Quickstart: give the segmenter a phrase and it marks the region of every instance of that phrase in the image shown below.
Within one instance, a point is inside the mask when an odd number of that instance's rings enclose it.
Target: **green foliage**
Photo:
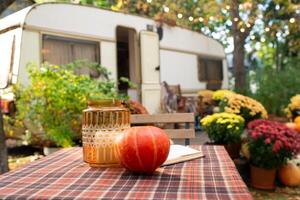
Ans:
[[[18,118],[29,122],[35,127],[40,127],[45,135],[44,140],[51,140],[58,146],[66,147],[74,145],[73,138],[79,135],[81,127],[81,116],[82,110],[86,108],[88,99],[99,99],[118,98],[115,83],[109,80],[93,79],[88,76],[82,75],[75,75],[72,70],[66,69],[60,66],[56,66],[45,64],[40,68],[32,64],[28,66],[30,78],[30,85],[27,87],[17,85],[15,89],[18,113]]]
[[[19,138],[20,139],[24,135],[25,129],[24,125],[22,121],[14,118],[14,117],[7,115],[3,115],[4,130],[7,137]]]
[[[87,60],[77,60],[75,61],[67,64],[63,66],[65,69],[69,70],[74,71],[76,75],[80,75],[81,73],[80,71],[85,69],[89,69],[86,71],[89,71],[88,75],[92,78],[100,78],[103,80],[109,80],[109,75],[111,75],[111,73],[105,67],[100,64],[95,62],[91,62]]]
[[[80,0],[80,3],[85,4],[97,6],[103,8],[110,8],[114,2],[115,1],[109,0]]]
[[[284,66],[284,69],[279,71],[269,66],[262,68],[256,69],[253,74],[249,77],[250,81],[250,85],[255,86],[257,89],[251,92],[250,89],[248,94],[263,104],[268,111],[268,113],[274,114],[280,116],[284,116],[284,109],[288,104],[291,97],[295,95],[300,93],[300,81],[299,77],[300,71],[300,64],[299,59],[294,59]]]
[[[137,85],[129,80],[129,79],[125,77],[121,77],[119,81],[124,83],[128,84],[128,87],[132,89],[136,89],[137,87]]]
[[[39,3],[54,2],[71,3],[77,3],[85,5],[92,5],[97,6],[103,8],[111,8],[112,5],[115,4],[115,0],[35,0],[35,2]]]
[[[268,1],[264,0],[263,3],[267,6],[263,13],[264,15],[263,19],[265,26],[269,26],[269,31],[263,33],[269,41],[278,42],[282,42],[283,45],[281,45],[282,54],[295,53],[299,51],[300,46],[299,33],[300,23],[298,22],[291,23],[289,21],[292,17],[296,18],[296,22],[299,15],[297,12],[299,1],[295,1],[277,0]],[[275,34],[279,33],[281,36],[279,37]],[[288,31],[288,33],[285,32]]]

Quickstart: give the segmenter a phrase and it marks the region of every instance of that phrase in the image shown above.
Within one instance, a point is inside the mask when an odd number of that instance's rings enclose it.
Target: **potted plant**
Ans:
[[[250,155],[250,165],[251,171],[250,173],[251,185],[256,188],[263,189],[274,189],[275,185],[274,183],[276,171],[277,169],[287,162],[287,160],[298,154],[300,151],[300,135],[296,132],[288,127],[281,123],[267,120],[254,120],[248,124],[248,143]]]
[[[244,128],[244,121],[243,117],[240,116],[235,114],[229,113],[215,113],[215,114],[204,117],[201,121],[201,123],[207,133],[209,138],[216,144],[224,145],[226,149],[231,157],[231,158],[235,158],[239,157],[240,144],[241,138]]]
[[[241,115],[245,120],[245,124],[247,124],[251,121],[257,119],[265,119],[268,117],[267,112],[263,105],[257,101],[249,97],[238,94],[233,94],[227,93],[223,99],[221,101],[219,105],[220,106],[220,110],[229,113],[233,113],[239,115]]]

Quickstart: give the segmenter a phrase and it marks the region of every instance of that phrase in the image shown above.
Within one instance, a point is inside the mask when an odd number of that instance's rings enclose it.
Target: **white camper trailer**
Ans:
[[[161,28],[154,20],[142,17],[92,7],[73,4],[51,3],[33,5],[0,20],[0,87],[4,88],[7,84],[19,82],[26,85],[28,78],[26,66],[30,61],[40,64],[46,61],[55,64],[65,64],[74,60],[85,59],[102,64],[111,72],[111,78],[117,80],[121,77],[127,77],[139,86],[132,96],[143,103],[151,113],[159,112],[160,102],[160,84],[163,80],[172,85],[180,84],[182,93],[190,95],[202,89],[228,88],[227,69],[224,49],[222,45],[213,39],[193,31],[178,27],[172,27],[164,24]]]

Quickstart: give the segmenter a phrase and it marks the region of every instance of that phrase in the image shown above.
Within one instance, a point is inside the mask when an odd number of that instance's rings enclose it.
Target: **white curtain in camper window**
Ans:
[[[74,40],[55,37],[44,37],[43,42],[43,47],[42,52],[43,56],[43,60],[52,64],[62,65],[63,64],[67,64],[76,60],[87,60],[93,62],[99,62],[99,46],[97,42],[91,42],[87,41],[87,42],[79,40]]]
[[[57,64],[57,65],[70,63],[73,60],[72,51],[71,45],[62,41],[50,40],[51,39],[47,40],[44,40],[42,54],[43,52],[43,61],[48,62],[52,64]]]

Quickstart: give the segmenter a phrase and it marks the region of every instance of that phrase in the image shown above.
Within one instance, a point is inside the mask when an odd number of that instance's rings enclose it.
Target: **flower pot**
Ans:
[[[271,190],[275,189],[275,183],[276,169],[267,169],[258,167],[251,165],[250,170],[250,174],[251,186],[258,189]]]
[[[224,145],[225,148],[229,155],[232,159],[239,158],[240,156],[241,143],[239,141],[238,143],[228,144]]]

